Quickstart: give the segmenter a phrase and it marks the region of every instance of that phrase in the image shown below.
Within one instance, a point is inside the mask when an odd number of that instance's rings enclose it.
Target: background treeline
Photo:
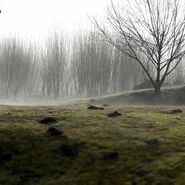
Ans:
[[[20,99],[24,100],[37,99],[49,99],[60,98],[64,99],[78,97],[88,97],[104,95],[130,90],[138,84],[147,80],[144,73],[138,64],[114,48],[105,41],[101,35],[96,33],[96,31],[75,34],[72,38],[68,39],[61,33],[54,32],[47,40],[43,47],[38,46],[35,44],[25,44],[19,39],[15,38],[5,39],[0,42],[0,96],[1,100],[16,100]],[[183,66],[181,63],[172,75],[168,77],[166,84],[171,85],[176,85],[183,84],[184,80],[184,73]],[[147,66],[149,71],[153,69],[149,66]],[[147,60],[145,65],[149,65]]]

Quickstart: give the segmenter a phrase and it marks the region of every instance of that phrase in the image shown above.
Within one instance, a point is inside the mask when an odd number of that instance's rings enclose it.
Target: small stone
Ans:
[[[154,138],[152,139],[150,139],[146,140],[146,144],[151,145],[158,145],[159,143],[158,139]]]
[[[58,136],[62,135],[62,132],[58,129],[54,127],[50,127],[47,131],[47,133],[51,136]]]
[[[93,105],[89,105],[87,109],[92,110],[104,110],[104,108],[102,107],[98,107]]]
[[[108,106],[109,106],[109,104],[104,104],[101,106],[105,106],[103,107]]]
[[[47,118],[43,118],[43,119],[39,121],[39,123],[46,124],[53,123],[57,123],[57,119],[53,117],[45,117]]]
[[[117,111],[115,111],[115,112],[107,114],[108,117],[115,117],[122,116],[122,114]]]
[[[180,109],[175,109],[171,111],[171,115],[172,114],[182,113],[182,110]]]
[[[149,172],[142,169],[136,172],[136,173],[139,177],[143,177],[147,175]]]
[[[64,156],[72,158],[77,157],[80,151],[81,145],[77,143],[73,143],[75,144],[62,144],[59,148],[58,150],[60,154],[62,154]]]
[[[119,158],[119,155],[117,151],[110,151],[112,152],[108,152],[104,153],[102,159],[105,160],[115,160]]]

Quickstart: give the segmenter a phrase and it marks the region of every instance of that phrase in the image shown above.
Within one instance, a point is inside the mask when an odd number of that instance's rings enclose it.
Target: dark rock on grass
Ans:
[[[107,114],[108,117],[115,117],[122,116],[122,114],[117,111],[115,111],[115,112]]]
[[[155,138],[151,138],[153,139],[149,139],[145,141],[147,145],[158,145],[159,144],[159,140]]]
[[[148,123],[147,128],[155,128],[155,125],[153,124],[149,124]]]
[[[10,161],[12,158],[12,153],[8,152],[7,153],[1,154],[0,157],[0,163],[5,163],[3,162]]]
[[[47,134],[51,136],[60,136],[64,133],[58,129],[54,127],[50,127],[47,131]]]
[[[144,177],[149,174],[149,172],[145,170],[141,169],[137,171],[136,174],[140,177]]]
[[[171,111],[171,114],[176,114],[184,112],[180,109],[175,109]]]
[[[92,110],[104,110],[104,108],[103,107],[99,107],[94,105],[89,105],[87,109]]]
[[[47,118],[43,118],[43,119],[39,121],[39,123],[46,124],[53,123],[57,123],[57,119],[53,117],[45,117]]]
[[[102,160],[115,160],[119,158],[119,155],[117,151],[109,151],[111,152],[107,152],[103,153]]]
[[[103,104],[102,106],[104,107],[109,106],[111,105],[107,104]]]
[[[58,152],[62,155],[66,157],[72,158],[77,157],[79,153],[82,146],[83,145],[78,143],[75,143],[71,144],[63,144],[58,148]]]

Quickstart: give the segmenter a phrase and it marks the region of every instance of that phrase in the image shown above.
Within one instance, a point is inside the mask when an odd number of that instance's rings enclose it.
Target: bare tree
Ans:
[[[45,53],[42,58],[43,60],[42,73],[41,71],[42,81],[42,89],[43,95],[50,97],[54,96],[53,97],[57,98],[61,95],[64,96],[66,88],[65,77],[66,64],[67,60],[66,44],[64,40],[63,36],[55,32],[53,36],[48,40],[46,46]]]
[[[0,90],[2,97],[3,95],[7,98],[13,97],[15,100],[18,95],[28,95],[28,90],[30,95],[32,90],[35,83],[35,77],[36,73],[35,72],[36,66],[34,60],[34,53],[31,47],[31,45],[29,48],[24,45],[18,39],[14,38],[6,40],[2,42],[0,46],[1,51],[0,54]]]
[[[81,95],[90,97],[91,96],[95,96],[109,94],[110,79],[111,73],[112,52],[112,48],[101,36],[94,31],[93,31],[86,34],[78,34],[75,39],[74,37],[73,44],[71,60],[71,70],[73,74],[73,78],[75,81],[75,86],[76,92],[78,96]]]
[[[108,7],[108,12],[106,17],[107,21],[110,31],[107,32],[106,25],[102,26],[95,18],[94,21],[96,26],[101,32],[108,41],[109,43],[122,52],[139,63],[142,68],[153,86],[156,94],[160,93],[161,87],[167,76],[173,72],[173,71],[178,65],[185,54],[185,47],[184,49],[185,41],[185,15],[183,9],[184,5],[182,0],[135,0],[131,1],[127,4],[122,0],[120,4],[116,4],[112,1],[110,7]],[[147,67],[146,62],[143,58],[143,56],[147,59],[147,63],[153,66],[155,74],[153,78],[153,72],[151,74]]]

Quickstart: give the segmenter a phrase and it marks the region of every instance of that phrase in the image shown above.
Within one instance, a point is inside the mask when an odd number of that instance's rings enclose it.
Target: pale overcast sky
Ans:
[[[93,16],[91,15],[99,16],[103,16],[105,12],[107,4],[110,0],[0,0],[0,9],[2,9],[2,14],[0,14],[0,38],[12,34],[12,35],[17,34],[21,37],[25,37],[26,36],[34,39],[43,38],[47,35],[49,31],[56,27],[65,32],[71,32],[80,28],[85,29],[90,22],[87,16]]]

